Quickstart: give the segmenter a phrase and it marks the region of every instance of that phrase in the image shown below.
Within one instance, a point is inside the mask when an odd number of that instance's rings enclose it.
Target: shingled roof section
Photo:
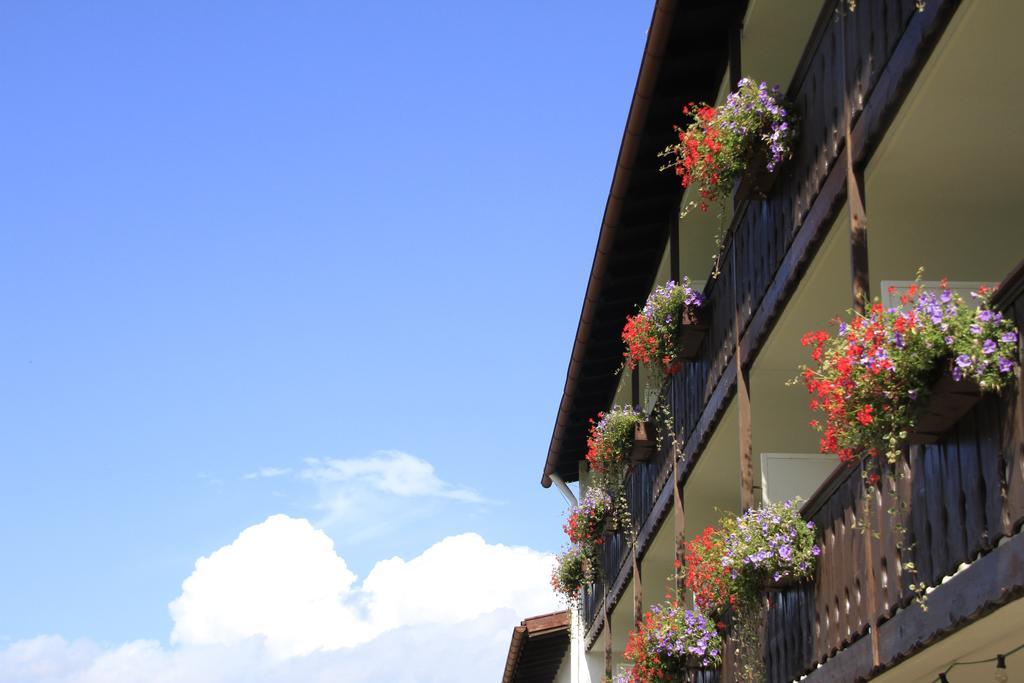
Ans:
[[[661,160],[656,154],[674,140],[673,124],[680,122],[683,106],[690,101],[713,101],[728,65],[729,35],[747,0],[657,0],[619,152],[560,403],[541,482],[547,488],[553,473],[568,481],[578,480],[578,462],[585,452],[588,419],[610,406],[617,384],[616,371],[622,361],[621,331],[626,319],[649,293],[672,226],[677,222],[682,190],[675,174],[660,171]]]
[[[514,629],[502,681],[502,683],[552,683],[570,644],[569,629],[569,615],[566,611],[526,618]]]

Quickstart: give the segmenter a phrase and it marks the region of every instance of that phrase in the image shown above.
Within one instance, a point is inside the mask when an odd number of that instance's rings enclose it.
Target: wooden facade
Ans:
[[[681,453],[674,453],[668,443],[647,462],[633,465],[625,484],[637,538],[635,548],[619,533],[601,546],[602,581],[584,590],[583,611],[587,647],[594,645],[634,575],[637,557],[643,557],[678,501],[676,495],[693,471],[730,402],[746,391],[746,376],[845,203],[863,213],[863,172],[960,4],[957,0],[928,0],[922,9],[915,0],[863,1],[854,13],[845,12],[845,1],[826,2],[786,94],[801,117],[801,133],[794,153],[767,199],[737,202],[721,256],[721,272],[705,289],[710,324],[703,347],[664,388]],[[769,681],[781,683],[798,679],[864,680],[896,664],[961,626],[1024,594],[1024,540],[1018,535],[1024,522],[1024,402],[1019,387],[1013,393],[985,398],[934,444],[908,446],[898,466],[900,477],[883,478],[881,495],[868,503],[881,534],[876,540],[856,527],[867,494],[856,468],[839,468],[803,509],[820,530],[823,550],[814,582],[770,594],[764,656]],[[571,473],[570,464],[583,453],[580,436],[565,432],[553,441],[545,473]],[[1024,328],[1024,276],[1021,267],[1006,276],[997,303]],[[853,240],[851,298],[856,304],[867,287],[867,249]],[[915,598],[910,583],[923,581],[934,588],[929,611],[907,609]],[[898,499],[908,503],[901,520],[909,536],[898,551],[893,517],[885,512]],[[568,392],[562,412],[585,412],[590,403],[574,404]],[[702,672],[701,680],[718,680],[717,672]],[[617,333],[591,342],[610,345]],[[916,564],[916,574],[904,569],[908,561]],[[866,218],[852,215],[854,228]]]

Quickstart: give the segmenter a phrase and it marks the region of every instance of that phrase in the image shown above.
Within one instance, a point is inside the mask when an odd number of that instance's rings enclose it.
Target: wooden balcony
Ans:
[[[823,549],[813,584],[772,594],[765,641],[769,682],[788,682],[817,670],[844,681],[865,677],[875,668],[873,645],[863,643],[872,625],[879,630],[878,663],[883,666],[906,656],[967,620],[992,609],[1024,591],[1024,538],[1020,534],[1024,520],[1024,394],[1019,383],[1002,395],[988,395],[936,443],[907,447],[899,464],[880,482],[879,493],[867,501],[879,535],[878,539],[856,528],[865,506],[865,486],[857,468],[841,467],[804,507],[804,515],[819,527]],[[997,302],[1021,325],[1024,321],[1024,269],[1020,265],[1003,284]],[[909,584],[922,582],[937,589],[928,597],[928,611],[912,604],[915,595]],[[897,520],[907,531],[901,550],[897,546],[895,528]],[[860,642],[860,655],[836,656]],[[895,518],[886,511],[900,508],[898,501],[907,505]],[[873,568],[874,582],[868,581],[868,558]],[[839,667],[816,669],[835,660]],[[906,570],[908,562],[916,564],[916,573]]]
[[[805,505],[802,514],[817,525],[822,550],[813,583],[769,593],[764,645],[767,682],[786,683],[806,676],[813,680],[864,680],[974,619],[1024,594],[1024,437],[1024,393],[1019,382],[1001,395],[987,395],[935,444],[906,446],[900,461],[886,472],[870,499],[859,466],[840,466]],[[1024,261],[1002,284],[996,303],[1021,326],[1024,322]],[[620,537],[606,547],[605,571],[612,569],[616,557],[629,551]],[[930,587],[926,611],[916,604],[912,584],[922,582]],[[601,593],[588,594],[587,619],[599,617]],[[860,528],[867,508],[875,535]],[[718,680],[720,672],[701,672],[702,681]],[[897,542],[897,524],[905,529],[903,541]],[[878,635],[872,644],[871,629]]]
[[[826,6],[787,94],[801,117],[801,136],[769,199],[737,205],[721,261],[721,272],[705,289],[711,326],[699,357],[673,377],[666,391],[675,429],[685,445],[678,470],[683,481],[691,472],[737,388],[737,352],[745,371],[765,340],[846,199],[846,158],[849,153],[856,164],[866,163],[957,5],[953,0],[930,0],[919,13],[914,0],[897,1],[859,4],[858,11],[843,21],[835,21],[836,1]],[[637,551],[642,557],[672,505],[672,461],[665,452],[651,462],[633,469],[626,480],[637,530]],[[602,549],[603,582],[584,592],[584,616],[589,644],[602,629],[603,615],[614,607],[631,578],[633,549],[620,538],[612,538]],[[834,612],[823,611],[826,635],[815,629],[811,647],[803,636],[781,638],[801,643],[798,654],[779,646],[770,663],[780,671],[805,671],[867,627],[860,621],[838,622]],[[881,552],[874,557],[886,562],[884,611],[889,615],[908,604],[904,588],[911,580],[893,571],[901,559]],[[904,466],[915,471],[919,487],[944,473],[926,474],[936,445],[909,456]],[[860,477],[847,477],[815,515],[837,512],[843,505],[836,496],[855,497]],[[984,420],[990,440],[996,438],[991,414],[979,415],[978,411],[1007,411],[1007,407],[986,399],[967,419]],[[915,534],[937,528],[918,503]],[[852,118],[851,150],[846,148],[842,133],[847,102]],[[921,564],[926,581],[949,564]],[[861,584],[841,587],[862,597]],[[841,543],[854,543],[844,531]]]

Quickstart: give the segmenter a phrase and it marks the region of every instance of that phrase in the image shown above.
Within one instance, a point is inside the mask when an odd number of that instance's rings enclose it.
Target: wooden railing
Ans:
[[[846,101],[855,120],[869,102],[884,69],[897,50],[916,11],[916,0],[892,0],[860,3],[856,12],[837,22],[836,13],[846,2],[831,0],[826,5],[786,95],[800,117],[800,134],[791,160],[784,165],[771,195],[767,200],[742,203],[737,208],[722,255],[720,272],[705,288],[711,326],[697,361],[689,362],[671,380],[666,392],[675,431],[687,445],[687,468],[693,467],[731,393],[721,387],[736,379],[729,375],[739,335],[749,354],[758,348],[771,325],[760,319],[753,333],[750,328],[757,314],[774,319],[785,302],[785,295],[774,290],[780,281],[793,282],[797,272],[812,252],[843,200],[842,184],[825,191],[826,181],[833,183],[835,167],[842,151]],[[665,505],[664,488],[670,484],[671,462],[664,453],[658,461],[635,469],[627,480],[631,511],[638,528],[646,527],[656,505]],[[630,546],[624,543],[608,543],[603,550],[602,565],[613,573],[605,575],[604,583],[621,588],[624,582],[615,580],[620,572],[628,571]],[[591,633],[604,596],[604,587],[595,584],[584,592],[584,615],[587,631]],[[819,224],[815,238],[799,243],[802,226],[811,219]],[[896,100],[887,84],[880,107],[891,107]],[[929,2],[929,13],[948,5],[947,0]],[[899,73],[914,73],[914,67],[904,65]],[[769,306],[763,303],[770,294],[773,298]]]
[[[868,500],[871,526],[880,532],[878,538],[857,528],[865,508],[865,485],[857,467],[840,469],[804,507],[804,515],[819,527],[822,550],[813,583],[772,594],[765,639],[768,680],[774,683],[788,683],[816,668],[866,634],[870,625],[884,623],[904,608],[916,609],[912,582],[935,586],[996,548],[1002,538],[1019,533],[1024,522],[1024,407],[1018,385],[999,395],[988,395],[935,444],[907,447],[900,462],[881,480],[878,493]],[[1014,297],[1001,303],[1020,325],[1024,322],[1024,269],[1020,268],[1004,286]],[[870,556],[876,580],[868,582],[867,560]],[[897,522],[905,528],[904,540],[897,545]],[[905,569],[910,561],[916,566],[916,572]]]

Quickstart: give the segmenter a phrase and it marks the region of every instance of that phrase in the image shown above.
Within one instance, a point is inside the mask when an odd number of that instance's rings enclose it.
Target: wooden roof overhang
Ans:
[[[549,683],[553,681],[570,643],[569,628],[569,615],[567,611],[563,611],[524,619],[514,630],[501,683]]]
[[[552,473],[567,481],[578,480],[578,462],[585,455],[588,420],[609,407],[617,386],[616,372],[622,361],[621,331],[626,318],[649,293],[672,227],[677,222],[682,190],[675,174],[659,171],[662,161],[656,154],[674,140],[673,124],[682,122],[682,106],[691,101],[714,101],[728,62],[730,33],[739,20],[747,0],[657,0],[599,234],[598,242],[541,483],[549,488]]]

